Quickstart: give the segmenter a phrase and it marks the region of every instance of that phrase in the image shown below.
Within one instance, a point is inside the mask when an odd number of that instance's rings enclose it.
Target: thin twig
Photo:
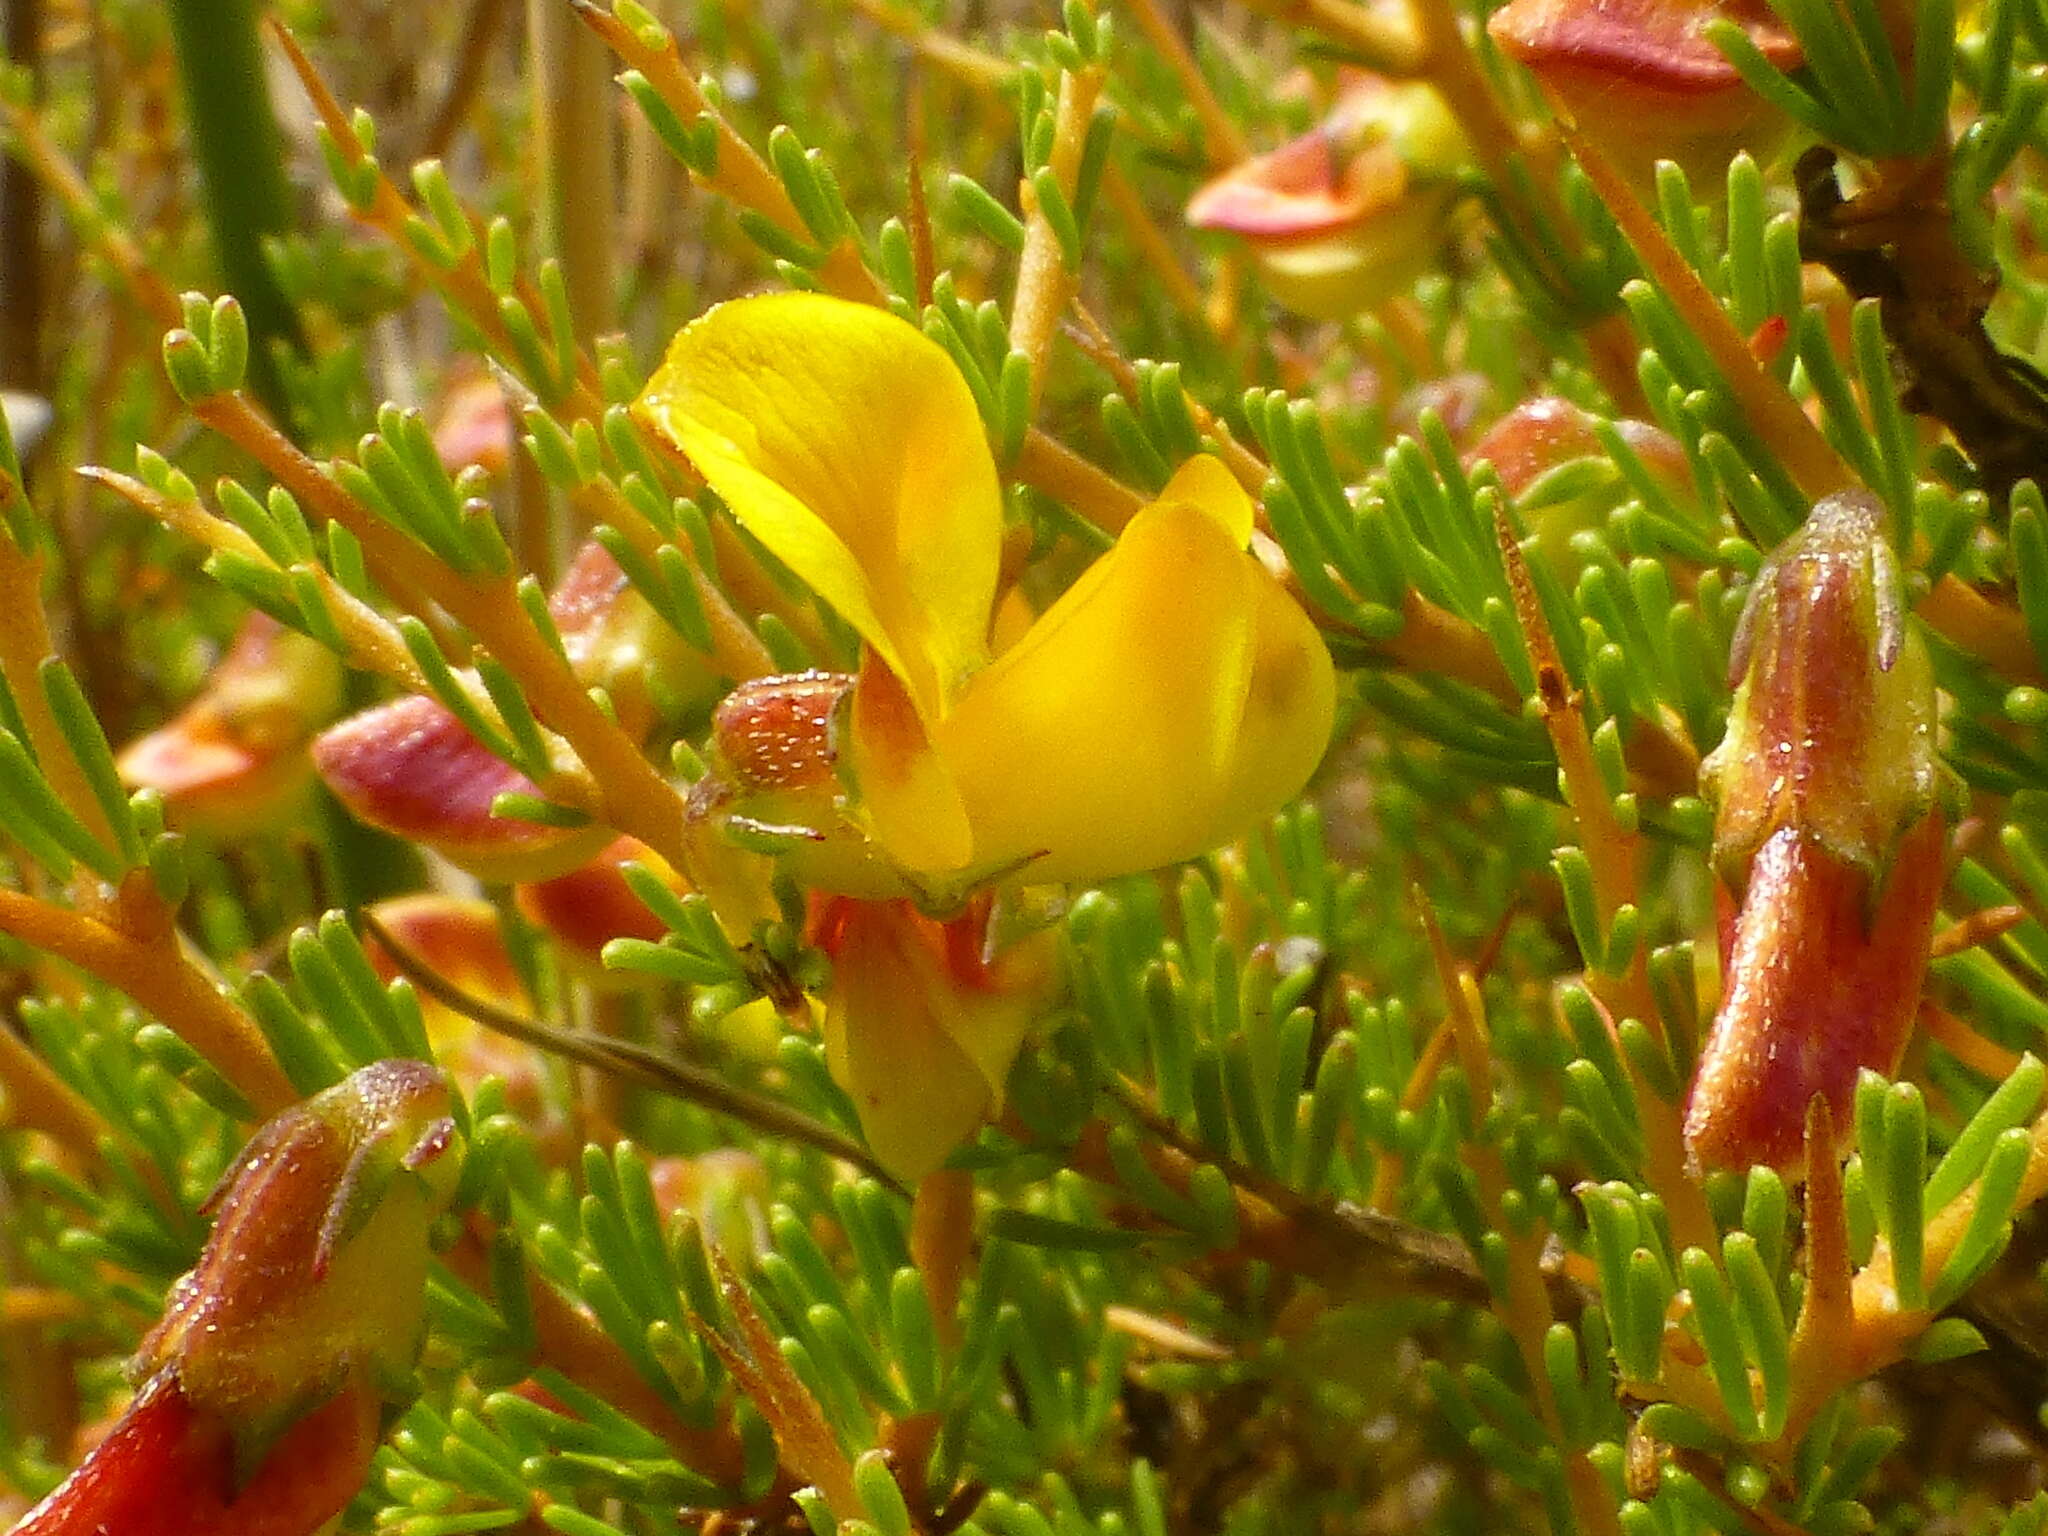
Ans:
[[[1484,1307],[1489,1297],[1486,1281],[1462,1244],[1445,1235],[1347,1202],[1316,1202],[1264,1182],[1231,1179],[1240,1253],[1315,1283],[1340,1298],[1408,1291]],[[1109,1123],[1095,1120],[1067,1153],[1069,1164],[1090,1179],[1115,1187],[1122,1183],[1109,1149]],[[1165,1144],[1145,1148],[1145,1162],[1169,1189],[1186,1195],[1198,1164],[1218,1165],[1217,1156],[1203,1148],[1198,1154]],[[1556,1312],[1575,1317],[1592,1298],[1559,1254],[1544,1256],[1542,1273]],[[1265,1193],[1246,1186],[1259,1182]]]
[[[446,76],[446,84],[413,159],[429,159],[442,157],[467,115],[485,76],[491,47],[509,6],[509,0],[472,0],[464,22],[454,67]]]
[[[862,1145],[829,1125],[773,1099],[735,1087],[717,1073],[640,1044],[597,1032],[558,1029],[471,995],[441,976],[392,934],[371,911],[363,910],[359,917],[405,977],[429,997],[490,1030],[533,1047],[725,1115],[765,1135],[797,1141],[854,1166],[886,1186],[907,1193]]]

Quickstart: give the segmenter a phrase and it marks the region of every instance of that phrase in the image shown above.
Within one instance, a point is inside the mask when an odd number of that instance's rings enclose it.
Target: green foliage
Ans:
[[[470,1153],[429,1286],[430,1333],[415,1387],[341,1528],[416,1536],[522,1529],[619,1536],[730,1517],[863,1536],[1163,1536],[1331,1531],[2041,1531],[2048,1507],[1967,1455],[1907,1439],[1923,1384],[1973,1445],[2038,1432],[2039,1393],[1985,1404],[1954,1385],[2042,1304],[2018,1232],[2038,1222],[2048,975],[2048,508],[2033,477],[1993,484],[1919,374],[1899,304],[1814,283],[1813,210],[1768,152],[1656,173],[1635,223],[1576,163],[1540,174],[1538,93],[1482,40],[1464,63],[1522,149],[1470,167],[1427,276],[1373,313],[1317,326],[1267,306],[1241,252],[1177,227],[1201,175],[1311,119],[1276,87],[1305,41],[1225,11],[1162,52],[1151,5],[994,16],[967,37],[935,6],[862,3],[799,27],[777,9],[705,5],[681,28],[628,0],[593,17],[631,106],[638,240],[610,338],[581,336],[570,310],[577,245],[538,237],[519,168],[536,127],[486,40],[489,87],[436,139],[414,104],[379,99],[307,132],[358,227],[303,227],[219,287],[190,216],[131,185],[163,168],[136,140],[163,87],[138,67],[74,221],[93,299],[126,306],[103,372],[75,357],[54,373],[59,453],[132,467],[96,480],[195,543],[215,584],[383,684],[428,694],[531,787],[497,796],[498,817],[580,829],[630,801],[599,727],[645,755],[663,812],[731,857],[802,849],[806,827],[758,817],[703,831],[725,767],[708,713],[747,672],[855,668],[861,641],[651,435],[628,405],[675,324],[767,277],[888,306],[958,366],[1007,481],[1006,581],[1042,612],[1191,456],[1214,453],[1258,496],[1258,553],[1285,572],[1341,669],[1339,736],[1309,797],[1185,866],[1064,893],[995,892],[991,951],[1049,931],[1059,979],[978,1133],[941,1174],[969,1191],[930,1228],[943,1183],[908,1191],[871,1157],[826,1034],[836,978],[816,899],[781,874],[736,922],[716,881],[683,894],[645,846],[621,876],[646,923],[608,939],[595,978],[511,895],[492,920],[519,984],[396,978],[329,878],[344,853],[328,811],[213,847],[157,789],[130,793],[114,746],[172,708],[227,625],[187,559],[145,582],[171,545],[107,501],[82,542],[75,495],[0,432],[0,511],[15,619],[0,614],[0,1029],[0,1280],[38,1327],[0,1323],[0,1374],[56,1370],[94,1409],[207,1234],[206,1196],[261,1117],[248,1080],[85,936],[130,941],[241,1019],[300,1097],[393,1055],[449,1068]],[[1942,910],[1983,927],[1932,962],[1923,1043],[1841,1106],[1840,1230],[1809,1167],[1700,1175],[1679,1140],[1695,1065],[1731,978],[1706,963],[1717,894],[1698,761],[1722,739],[1742,611],[1764,557],[1806,518],[1825,458],[1880,499],[1942,678],[1944,759],[1974,798]],[[1706,28],[1753,90],[1881,188],[1914,167],[1908,234],[2002,290],[1952,331],[2025,409],[2048,334],[2042,187],[2048,35],[2033,7],[1781,3],[1805,62],[1784,73],[1725,19]],[[593,538],[707,688],[625,667],[597,678],[547,582],[571,534]],[[65,58],[0,115],[9,144],[43,174],[85,146],[89,66]],[[465,353],[504,389],[509,471],[447,464],[436,438]],[[0,1398],[0,1510],[47,1492],[73,1458],[70,1429]],[[1589,442],[1523,476],[1478,430],[1538,393],[1572,401]],[[161,63],[159,23],[127,0],[107,8],[122,59]],[[294,9],[316,58],[349,56],[347,7]],[[260,101],[192,87],[195,145]],[[1342,28],[1307,51],[1399,55],[1399,40]],[[1036,342],[1020,315],[1050,292],[1072,341]],[[1817,1345],[1832,1280],[1850,1288],[1848,1332]],[[1657,280],[1643,219],[1700,291]],[[162,314],[127,261],[190,293]],[[439,16],[419,20],[425,59],[459,41]],[[297,312],[314,355],[274,357]]]

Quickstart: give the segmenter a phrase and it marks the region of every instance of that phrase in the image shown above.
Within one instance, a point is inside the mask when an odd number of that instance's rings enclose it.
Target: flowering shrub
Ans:
[[[925,3],[313,5],[12,5],[0,121],[0,1225],[0,1523],[28,1536],[742,1532],[867,1536],[1281,1536],[1317,1532],[2039,1533],[2048,1327],[2038,1203],[2048,1192],[2048,387],[2041,372],[2048,25],[2019,0],[1625,0]]]

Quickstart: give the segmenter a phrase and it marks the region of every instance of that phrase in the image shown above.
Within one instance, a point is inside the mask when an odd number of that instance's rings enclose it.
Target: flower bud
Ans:
[[[361,820],[405,839],[427,845],[485,881],[534,880],[564,874],[593,856],[615,835],[603,827],[560,828],[492,815],[492,804],[500,794],[538,795],[532,780],[491,754],[438,700],[415,696],[360,713],[323,734],[314,745],[314,764],[332,792]],[[583,547],[548,603],[571,667],[580,683],[605,689],[621,727],[637,738],[707,702],[717,681],[709,660],[687,646],[630,585],[614,557],[594,542]]]
[[[1192,227],[1226,231],[1243,237],[1257,255],[1271,295],[1283,306],[1314,319],[1338,319],[1373,307],[1407,288],[1427,269],[1439,250],[1467,152],[1462,135],[1439,95],[1428,85],[1360,75],[1348,85],[1331,114],[1309,134],[1234,168],[1202,188],[1188,205],[1186,217]]]
[[[25,1521],[16,1536],[81,1536],[116,1531],[175,1536],[311,1536],[355,1496],[376,1447],[383,1407],[405,1397],[424,1326],[429,1227],[453,1194],[462,1159],[446,1079],[424,1062],[378,1062],[273,1119],[259,1131],[209,1202],[217,1221],[196,1267],[178,1282],[130,1368],[142,1388],[121,1421],[78,1470]]]
[[[1796,39],[1759,0],[1508,0],[1488,21],[1488,30],[1502,49],[1531,70],[1592,143],[1641,191],[1653,187],[1655,162],[1666,158],[1681,165],[1698,196],[1719,196],[1730,159],[1743,150],[1764,161],[1782,144],[1792,124],[1783,113],[1753,92],[1704,31],[1710,22],[1725,18],[1742,28],[1766,59],[1781,70],[1798,69],[1803,57]]]
[[[339,660],[319,642],[287,629],[265,613],[252,613],[192,701],[169,723],[129,744],[116,761],[123,783],[131,789],[156,788],[164,797],[170,822],[184,830],[220,840],[289,826],[303,816],[313,777],[306,749],[313,736],[342,706],[342,675]]]
[[[1740,890],[1743,870],[1772,833],[1789,825],[1875,877],[1902,835],[1931,808],[1937,791],[1934,682],[1925,646],[1907,622],[1897,562],[1884,534],[1882,509],[1867,492],[1853,490],[1825,499],[1759,570],[1731,649],[1731,675],[1737,686],[1725,737],[1702,765],[1702,784],[1717,808],[1713,856],[1725,882]]]
[[[322,734],[313,744],[313,763],[328,787],[356,818],[395,836],[426,845],[487,883],[543,878],[577,867],[615,834],[600,826],[565,828],[493,815],[493,805],[500,794],[539,795],[536,784],[492,753],[439,701],[416,695],[361,712]]]
[[[1569,548],[1573,534],[1601,526],[1608,514],[1632,497],[1632,489],[1610,461],[1595,429],[1598,417],[1561,397],[1539,396],[1519,404],[1496,421],[1464,456],[1468,468],[1490,461],[1546,561],[1568,578],[1578,568]],[[1690,465],[1679,442],[1652,424],[1623,418],[1612,423],[1615,431],[1655,480],[1681,502],[1693,499]]]
[[[1692,1086],[1684,1129],[1688,1148],[1707,1167],[1767,1165],[1797,1174],[1808,1102],[1821,1094],[1837,1127],[1852,1124],[1852,1092],[1859,1070],[1895,1071],[1919,1002],[1944,874],[1945,819],[1937,797],[1934,682],[1924,646],[1905,621],[1895,564],[1876,501],[1858,490],[1826,499],[1759,572],[1733,648],[1733,667],[1741,679],[1725,739],[1702,767],[1703,786],[1717,804],[1714,853],[1727,907],[1740,904],[1723,928],[1724,993]]]

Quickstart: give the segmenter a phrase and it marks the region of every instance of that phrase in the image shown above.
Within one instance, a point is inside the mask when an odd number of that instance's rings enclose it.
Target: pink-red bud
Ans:
[[[132,742],[121,752],[116,766],[126,787],[160,791],[173,824],[210,837],[226,838],[281,827],[302,814],[313,782],[306,746],[342,706],[342,679],[340,661],[318,641],[286,629],[265,613],[248,617],[198,694],[168,724]]]
[[[1525,65],[1623,174],[1647,191],[1658,159],[1674,160],[1687,172],[1696,195],[1713,196],[1721,191],[1728,163],[1739,150],[1765,158],[1785,139],[1791,120],[1752,91],[1705,32],[1709,23],[1723,18],[1739,26],[1773,66],[1791,71],[1803,61],[1798,43],[1771,12],[1755,0],[1508,0],[1488,21],[1488,30],[1504,51]]]
[[[1799,1168],[1808,1103],[1821,1095],[1838,1127],[1852,1124],[1852,1091],[1860,1070],[1896,1071],[1918,1006],[1944,874],[1945,821],[1937,796],[1934,683],[1923,644],[1907,623],[1880,507],[1866,492],[1849,492],[1825,500],[1759,571],[1732,658],[1740,682],[1725,739],[1702,767],[1702,784],[1717,803],[1715,858],[1727,906],[1740,905],[1723,926],[1724,993],[1691,1088],[1685,1124],[1687,1147],[1706,1166]]]
[[[130,1367],[141,1388],[121,1420],[78,1469],[16,1529],[17,1536],[312,1536],[350,1501],[368,1470],[385,1406],[403,1398],[423,1331],[429,1227],[453,1193],[461,1159],[448,1086],[438,1070],[418,1061],[378,1062],[273,1119],[256,1134],[209,1204],[218,1219],[196,1267],[179,1281]]]

